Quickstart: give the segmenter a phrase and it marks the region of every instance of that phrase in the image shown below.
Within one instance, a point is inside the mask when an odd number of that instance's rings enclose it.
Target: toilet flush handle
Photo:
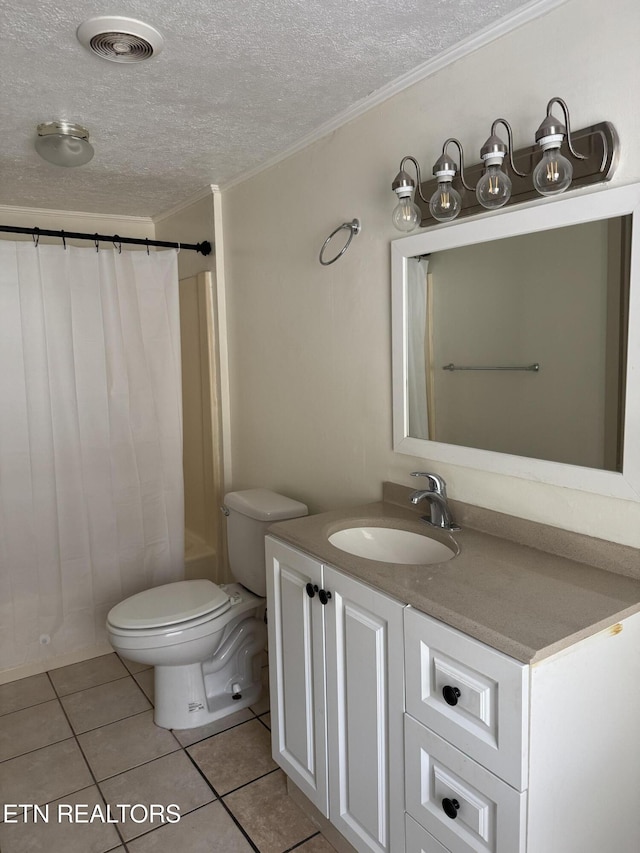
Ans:
[[[230,513],[230,510],[224,505],[220,505],[220,510],[224,516],[228,517]]]

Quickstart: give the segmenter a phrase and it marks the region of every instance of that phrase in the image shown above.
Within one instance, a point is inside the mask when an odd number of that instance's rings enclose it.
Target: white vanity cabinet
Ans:
[[[639,713],[640,709],[640,617],[639,613],[533,665],[524,665],[408,606],[405,611],[405,645],[406,661],[405,774],[407,821],[407,853],[605,853],[636,853],[640,848],[640,814],[636,803],[640,789]]]
[[[634,613],[534,663],[523,663],[371,587],[272,537],[267,537],[269,642],[273,756],[289,777],[358,851],[384,853],[639,853],[640,839],[640,613]],[[606,596],[608,587],[601,584],[597,596]],[[571,626],[571,613],[559,616]],[[541,602],[531,601],[532,613]]]
[[[403,665],[403,605],[272,537],[266,537],[267,593],[273,757],[295,784],[359,852],[400,853],[404,848],[403,718],[404,704]]]

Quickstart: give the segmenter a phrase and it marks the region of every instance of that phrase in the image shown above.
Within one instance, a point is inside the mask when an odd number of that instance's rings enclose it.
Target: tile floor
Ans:
[[[284,775],[271,758],[267,666],[263,670],[265,690],[258,704],[201,729],[169,732],[153,725],[153,670],[124,661],[112,654],[0,686],[0,805],[37,804],[42,808],[35,820],[32,809],[23,821],[23,810],[15,808],[6,813],[0,806],[0,852],[5,853],[156,853],[282,853],[294,850],[304,853],[329,853],[334,850],[287,795]],[[171,824],[150,813],[150,805],[179,805],[180,820]],[[101,806],[97,814],[105,816],[107,803],[116,822],[88,821],[94,806]],[[69,821],[66,815],[77,806],[83,822]],[[118,805],[139,806],[121,816]],[[64,819],[58,822],[59,806]]]

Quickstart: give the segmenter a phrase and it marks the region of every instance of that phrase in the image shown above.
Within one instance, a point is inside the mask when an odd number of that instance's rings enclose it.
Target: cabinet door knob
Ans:
[[[456,705],[461,694],[459,688],[448,685],[442,688],[442,693],[445,700],[451,707]]]
[[[309,597],[313,598],[318,590],[318,586],[316,585],[312,585],[311,583],[307,583],[306,586],[306,591]]]
[[[442,806],[445,813],[450,819],[457,819],[457,813],[460,807],[459,802],[455,799],[444,798],[442,801]]]
[[[319,595],[320,601],[322,605],[326,605],[328,601],[333,597],[330,591],[326,591],[323,589],[319,589]]]

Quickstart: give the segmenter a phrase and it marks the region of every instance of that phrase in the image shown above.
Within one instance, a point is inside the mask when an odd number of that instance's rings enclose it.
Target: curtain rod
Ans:
[[[212,253],[212,247],[210,241],[205,241],[195,244],[162,241],[147,239],[121,237],[117,235],[110,236],[106,235],[75,232],[60,230],[54,230],[8,226],[0,226],[0,232],[8,233],[27,234],[38,238],[42,236],[59,237],[65,245],[66,238],[88,240],[93,241],[96,245],[100,242],[110,242],[116,245],[129,244],[146,246],[147,248],[152,247],[175,248],[181,250],[193,250],[206,256]]]

